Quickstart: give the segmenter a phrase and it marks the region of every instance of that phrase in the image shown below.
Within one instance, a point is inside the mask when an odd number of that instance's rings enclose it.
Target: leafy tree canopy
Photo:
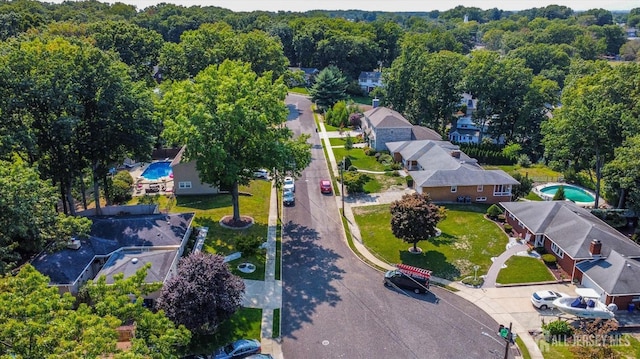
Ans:
[[[346,99],[346,91],[348,84],[346,79],[338,68],[334,66],[329,66],[324,69],[316,76],[314,84],[309,91],[313,100],[321,110],[330,108],[339,101]]]
[[[413,193],[404,195],[401,200],[394,201],[390,206],[391,216],[391,225],[392,233],[398,238],[408,243],[412,243],[414,252],[418,252],[417,243],[422,240],[427,240],[437,235],[437,224],[447,216],[444,207],[439,207],[432,202],[428,194]]]

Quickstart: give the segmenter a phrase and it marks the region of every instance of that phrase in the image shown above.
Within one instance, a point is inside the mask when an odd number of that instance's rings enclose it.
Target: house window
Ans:
[[[451,186],[451,193],[453,193],[457,192],[457,186]]]
[[[185,181],[183,182],[179,182],[179,188],[182,189],[188,189],[192,188],[192,182],[190,181]]]
[[[552,252],[558,256],[559,258],[563,258],[564,254],[564,253],[560,247],[555,244],[557,243],[552,242],[551,244],[551,248]]]
[[[510,196],[511,194],[511,185],[495,185],[494,188],[494,196]]]
[[[483,185],[478,185],[477,188],[477,192],[483,192]]]
[[[510,219],[515,219],[515,216],[510,212],[509,211],[508,215]]]
[[[476,197],[476,202],[484,202],[488,199],[485,197]]]

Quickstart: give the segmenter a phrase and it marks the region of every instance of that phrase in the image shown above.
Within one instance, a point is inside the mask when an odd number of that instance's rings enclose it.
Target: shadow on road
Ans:
[[[338,268],[334,263],[342,257],[332,250],[322,247],[320,242],[321,238],[315,230],[289,221],[283,227],[286,240],[282,245],[283,265],[283,322],[282,333],[283,337],[296,338],[292,333],[299,329],[306,323],[311,323],[316,309],[319,305],[329,305],[334,306],[340,299],[336,288],[331,282],[342,280],[344,274],[343,270]]]

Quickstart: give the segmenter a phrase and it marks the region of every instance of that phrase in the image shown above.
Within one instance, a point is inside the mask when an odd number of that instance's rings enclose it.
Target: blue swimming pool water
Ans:
[[[145,169],[140,176],[148,180],[158,180],[163,177],[170,177],[172,174],[172,170],[170,164],[170,162],[166,161],[162,161],[160,162],[156,162],[152,163]]]
[[[575,202],[595,202],[595,197],[581,188],[569,185],[563,185],[564,188],[565,198]],[[555,195],[556,192],[561,185],[552,185],[539,190],[543,193],[551,196]]]

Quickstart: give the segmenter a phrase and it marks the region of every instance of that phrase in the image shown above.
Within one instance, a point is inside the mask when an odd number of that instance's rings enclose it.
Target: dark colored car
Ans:
[[[328,180],[321,180],[320,183],[320,187],[321,193],[325,193],[328,194],[332,193],[332,191],[331,182]]]
[[[245,358],[252,354],[256,354],[260,353],[261,349],[261,345],[259,341],[254,339],[240,339],[216,350],[211,358],[214,359],[236,359]]]
[[[384,285],[391,287],[397,287],[403,289],[410,290],[416,293],[427,293],[429,286],[429,280],[422,278],[415,277],[411,277],[405,274],[398,270],[390,270],[385,273],[384,280]]]
[[[293,192],[291,191],[285,191],[283,195],[283,204],[286,206],[291,206],[295,205],[295,196]]]

